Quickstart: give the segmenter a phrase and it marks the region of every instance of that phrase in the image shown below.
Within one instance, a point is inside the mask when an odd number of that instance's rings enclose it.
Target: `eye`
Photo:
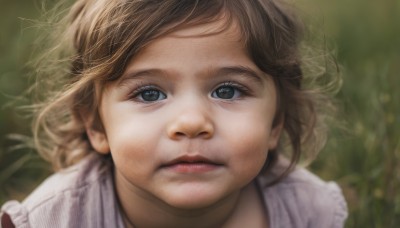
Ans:
[[[157,89],[150,86],[145,86],[140,88],[139,88],[133,92],[132,97],[132,99],[135,99],[139,101],[146,102],[153,102],[163,100],[167,98],[167,97],[164,93]]]
[[[215,98],[223,99],[228,100],[238,98],[243,95],[243,93],[247,90],[243,86],[234,84],[229,82],[228,83],[224,83],[224,85],[220,86],[212,92],[211,96]]]
[[[166,95],[158,90],[157,90],[151,89],[153,90],[146,90],[140,93],[141,98],[145,101],[151,102],[154,101],[162,100],[166,98]]]
[[[232,99],[234,97],[235,93],[235,88],[234,88],[230,86],[222,86],[218,88],[212,93],[212,96],[216,98],[227,99]]]

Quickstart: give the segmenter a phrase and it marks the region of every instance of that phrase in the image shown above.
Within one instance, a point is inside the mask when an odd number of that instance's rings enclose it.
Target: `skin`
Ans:
[[[99,111],[105,132],[96,131],[87,127],[89,138],[96,151],[104,154],[111,153],[115,164],[115,186],[127,227],[250,227],[267,227],[267,214],[253,181],[260,171],[267,157],[268,150],[276,148],[282,126],[272,126],[276,109],[276,89],[271,77],[261,72],[249,57],[240,39],[238,27],[233,25],[221,33],[204,36],[199,35],[215,31],[221,24],[216,22],[208,24],[180,30],[152,42],[132,59],[120,81],[109,83],[104,90]]]

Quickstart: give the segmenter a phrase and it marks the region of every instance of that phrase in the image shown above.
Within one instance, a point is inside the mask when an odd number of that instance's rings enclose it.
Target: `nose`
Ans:
[[[204,108],[197,108],[192,105],[188,106],[184,110],[180,109],[173,118],[173,119],[169,124],[167,128],[167,133],[169,137],[174,140],[177,140],[185,138],[198,138],[207,139],[211,138],[214,134],[214,125],[211,118],[211,114]]]

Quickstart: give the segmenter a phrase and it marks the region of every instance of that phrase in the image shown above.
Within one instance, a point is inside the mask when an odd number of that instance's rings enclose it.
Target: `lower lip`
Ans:
[[[217,169],[221,166],[219,165],[208,163],[179,163],[170,166],[166,166],[165,168],[172,171],[180,173],[203,173],[212,171]]]

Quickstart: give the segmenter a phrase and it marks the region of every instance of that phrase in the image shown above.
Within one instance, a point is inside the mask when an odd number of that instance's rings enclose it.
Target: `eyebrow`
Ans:
[[[212,77],[220,77],[227,76],[240,75],[245,76],[253,80],[257,83],[263,83],[262,76],[250,67],[236,65],[234,66],[227,66],[219,68],[213,69],[209,72]],[[121,79],[117,84],[120,86],[124,84],[128,80],[140,78],[151,75],[168,75],[168,77],[173,77],[173,75],[169,74],[168,71],[156,68],[149,68],[151,69],[146,69],[133,71],[125,73],[121,78]]]
[[[165,73],[163,70],[155,68],[149,68],[151,69],[137,70],[129,72],[123,74],[121,78],[117,84],[118,86],[122,86],[126,81],[138,78],[140,78],[151,75],[164,75]]]
[[[215,74],[219,76],[239,75],[242,75],[250,78],[254,80],[258,83],[263,83],[262,76],[254,70],[252,68],[244,66],[226,66],[228,67],[223,67],[217,70]]]

